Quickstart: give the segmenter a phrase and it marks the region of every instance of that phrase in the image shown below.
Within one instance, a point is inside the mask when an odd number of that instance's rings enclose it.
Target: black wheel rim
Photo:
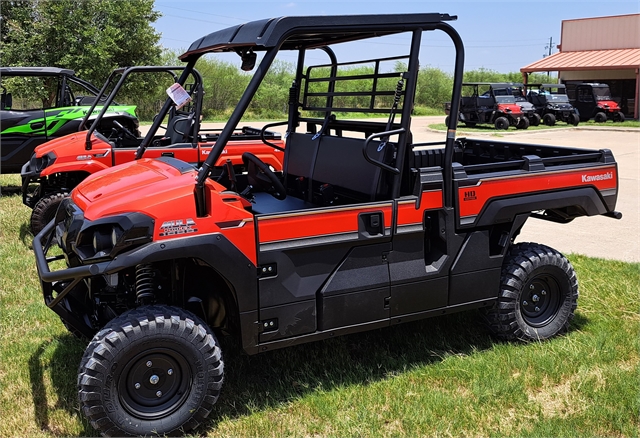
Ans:
[[[561,301],[561,297],[560,288],[556,280],[549,276],[545,275],[533,277],[526,285],[521,295],[520,304],[523,318],[528,325],[535,327],[542,327],[549,323],[556,315],[559,309]]]
[[[188,397],[192,382],[192,371],[184,356],[174,350],[166,348],[157,348],[139,354],[129,361],[120,376],[118,387],[120,400],[124,408],[133,416],[147,420],[152,420],[168,416],[180,408]]]

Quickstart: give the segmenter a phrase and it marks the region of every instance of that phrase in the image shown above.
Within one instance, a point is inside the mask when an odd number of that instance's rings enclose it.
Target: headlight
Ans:
[[[122,251],[129,250],[141,245],[152,241],[154,221],[146,215],[139,213],[129,213],[121,215],[108,217],[94,221],[84,220],[75,240],[74,251],[83,261],[112,258]]]
[[[32,155],[31,162],[31,168],[37,173],[39,173],[46,168],[54,163],[57,157],[53,151],[51,151],[37,159],[35,154]]]
[[[116,229],[119,227],[115,226],[111,230],[103,228],[98,229],[94,232],[93,237],[92,244],[95,256],[100,256],[107,255],[115,246],[117,242],[117,237],[118,235]]]

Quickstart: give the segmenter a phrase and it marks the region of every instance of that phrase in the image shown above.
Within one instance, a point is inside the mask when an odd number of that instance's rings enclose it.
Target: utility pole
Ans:
[[[548,49],[548,54],[543,54],[543,58],[547,56],[551,56],[552,52],[552,50],[555,46],[555,44],[553,42],[552,36],[551,38],[550,36],[549,42],[545,47],[545,49]],[[549,71],[547,72],[548,78],[550,77],[550,73]]]

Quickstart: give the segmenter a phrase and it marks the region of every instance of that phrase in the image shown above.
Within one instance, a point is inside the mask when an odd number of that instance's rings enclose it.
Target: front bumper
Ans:
[[[93,336],[95,330],[81,317],[70,310],[65,301],[69,293],[75,288],[86,278],[106,272],[109,262],[95,263],[65,269],[57,271],[51,271],[49,267],[50,263],[65,258],[62,256],[46,257],[54,241],[55,227],[56,220],[54,219],[45,226],[43,230],[34,237],[33,248],[44,301],[47,306],[60,316],[63,321],[89,339]]]
[[[40,173],[35,170],[31,165],[31,162],[27,162],[21,167],[22,189],[22,203],[28,207],[33,209],[37,200],[35,195],[29,192],[28,188],[30,184],[35,182],[40,178]]]

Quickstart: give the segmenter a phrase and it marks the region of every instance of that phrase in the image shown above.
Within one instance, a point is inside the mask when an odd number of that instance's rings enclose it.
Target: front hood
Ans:
[[[573,110],[573,106],[569,103],[549,103],[547,106],[551,109],[569,110]]]
[[[598,107],[601,107],[610,110],[618,110],[620,109],[618,105],[615,101],[609,100],[603,100],[597,102]]]
[[[124,164],[98,172],[90,176],[77,186],[72,193],[73,201],[83,210],[85,218],[92,220],[103,217],[134,211],[142,212],[155,219],[165,215],[168,205],[176,205],[177,199],[182,198],[184,202],[179,202],[180,207],[188,210],[180,213],[195,213],[194,187],[197,174],[195,168],[181,161],[169,157],[159,159],[143,159]]]
[[[535,109],[534,105],[532,103],[525,101],[518,101],[517,103],[521,108],[522,110],[527,112],[534,111]]]
[[[36,147],[34,153],[39,158],[53,151],[57,157],[68,156],[72,155],[75,156],[79,154],[85,153],[86,139],[87,130],[78,132],[59,137],[44,143]],[[91,137],[92,150],[97,149],[111,148],[109,143],[102,140],[93,134]]]
[[[511,115],[518,116],[522,114],[522,112],[521,107],[517,104],[504,104],[500,103],[502,104],[498,104],[498,110]]]

